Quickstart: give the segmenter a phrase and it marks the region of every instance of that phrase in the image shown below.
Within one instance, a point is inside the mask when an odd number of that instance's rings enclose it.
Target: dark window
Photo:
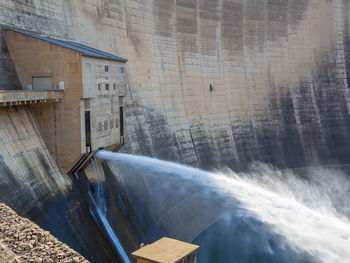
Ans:
[[[109,66],[107,65],[105,65],[105,72],[109,72]]]
[[[101,90],[101,84],[98,84],[98,90]]]
[[[116,119],[116,128],[120,127],[119,126],[119,119]]]
[[[105,90],[109,90],[109,84],[105,84]]]
[[[124,116],[123,107],[120,107],[120,113],[119,111],[120,115],[120,119],[119,117],[120,121],[120,135],[121,137],[124,136]]]
[[[114,82],[113,87],[115,91],[116,89],[116,84]]]
[[[106,121],[108,120],[104,121],[104,130],[107,130],[108,128],[108,121]]]
[[[86,143],[86,147],[92,146],[91,145],[91,126],[90,115],[90,111],[85,111],[85,127]]]
[[[120,70],[121,73],[124,73],[125,72],[124,67],[121,67]]]

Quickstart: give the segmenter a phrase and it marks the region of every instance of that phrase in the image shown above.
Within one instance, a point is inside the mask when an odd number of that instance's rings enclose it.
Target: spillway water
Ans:
[[[96,181],[96,186],[97,184],[96,191],[96,198],[97,206],[101,211],[101,212],[105,215],[107,211],[105,198],[104,197],[103,185],[102,181],[100,168],[98,164],[98,161],[94,158],[91,159]]]
[[[102,226],[104,231],[109,239],[112,243],[116,252],[117,252],[123,261],[123,263],[131,263],[131,262],[120,241],[118,237],[114,232],[108,220],[107,215],[107,208],[105,199],[104,194],[100,168],[96,159],[92,158],[92,163],[96,179],[97,191],[96,189],[95,199],[89,191],[89,196],[90,202],[92,207],[89,208],[90,212],[94,219],[97,224],[100,223]]]
[[[321,262],[329,263],[350,262],[350,239],[349,202],[347,198],[350,187],[346,178],[340,172],[328,174],[329,170],[318,168],[314,170],[311,177],[305,175],[305,179],[294,175],[292,171],[283,172],[263,164],[256,164],[252,172],[243,174],[237,174],[229,170],[224,172],[208,172],[188,166],[147,157],[103,151],[96,153],[97,158],[111,161],[113,166],[124,167],[120,172],[127,170],[132,171],[119,180],[124,184],[129,184],[130,177],[135,177],[136,183],[132,187],[146,180],[151,180],[146,184],[150,189],[151,195],[156,195],[156,201],[144,205],[151,211],[156,202],[161,209],[159,223],[166,218],[177,218],[175,229],[171,234],[176,237],[181,228],[176,228],[176,224],[181,225],[188,233],[200,225],[199,217],[203,222],[210,214],[216,214],[216,219],[211,221],[211,225],[205,229],[198,229],[192,241],[201,245],[199,257],[199,262]],[[182,222],[186,215],[175,215],[178,211],[185,211],[191,215],[193,219]],[[172,195],[183,196],[181,201],[173,202]],[[199,196],[198,202],[188,202],[192,195]],[[137,202],[148,202],[144,192]],[[191,206],[182,210],[178,208],[187,201]],[[198,210],[198,217],[194,216],[194,211]],[[171,204],[166,209],[164,203]],[[191,229],[185,226],[191,224]]]
[[[91,201],[93,207],[91,209],[90,207],[90,212],[96,222],[97,221],[101,222],[102,225],[108,237],[111,241],[112,242],[114,247],[122,259],[124,263],[131,263],[131,262],[126,253],[117,236],[114,232],[108,220],[106,215],[103,211],[98,205],[95,201],[94,197],[92,196],[90,192],[89,193],[89,197]]]

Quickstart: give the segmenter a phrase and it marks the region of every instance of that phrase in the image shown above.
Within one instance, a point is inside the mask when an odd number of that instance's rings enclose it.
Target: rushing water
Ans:
[[[131,262],[124,249],[120,241],[117,236],[114,232],[107,218],[107,210],[106,201],[104,195],[103,186],[100,169],[98,163],[96,159],[92,158],[92,163],[96,179],[97,191],[96,189],[95,199],[89,191],[89,196],[91,203],[92,207],[90,208],[90,212],[96,222],[101,224],[107,236],[111,241],[115,249],[123,261],[125,263],[131,263]]]
[[[98,161],[94,158],[91,159],[96,181],[96,198],[97,206],[105,216],[106,212],[107,212],[106,204],[106,201],[104,197],[104,195],[102,179],[100,168],[98,164]]]
[[[257,162],[250,173],[237,174],[229,170],[222,172],[208,172],[181,164],[140,156],[99,151],[96,156],[101,159],[110,160],[119,181],[127,189],[132,189],[130,196],[145,208],[157,225],[161,225],[169,235],[196,242],[201,245],[198,262],[323,262],[327,263],[340,262],[350,262],[350,247],[349,194],[350,187],[347,178],[342,173],[327,169],[317,168],[302,172],[297,176],[291,171],[282,171]]]

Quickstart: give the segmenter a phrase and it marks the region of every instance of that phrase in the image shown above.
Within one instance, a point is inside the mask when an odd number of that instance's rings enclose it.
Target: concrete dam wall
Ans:
[[[115,258],[112,252],[108,250],[106,243],[98,230],[89,214],[87,207],[87,200],[81,192],[80,188],[84,189],[86,182],[72,183],[70,179],[62,174],[60,169],[52,158],[26,105],[15,107],[0,107],[0,121],[1,125],[0,134],[0,200],[10,206],[21,215],[29,218],[45,229],[51,232],[54,236],[78,250],[93,262],[113,262]]]
[[[228,166],[236,170],[245,170],[253,160],[257,160],[281,167],[303,167],[319,162],[323,164],[347,164],[350,157],[350,99],[348,82],[350,51],[350,1],[346,0],[107,0],[45,0],[29,1],[0,0],[0,29],[9,27],[85,44],[128,59],[127,67],[126,114],[127,139],[122,151],[172,160],[204,168]],[[0,107],[0,202],[6,203],[20,214],[29,217],[92,261],[112,261],[114,257],[86,211],[86,204],[81,202],[79,189],[74,188],[56,165],[28,107]],[[2,35],[0,42],[0,89],[21,89],[14,66]],[[80,218],[87,218],[82,226]]]
[[[297,1],[216,0],[169,1],[165,0],[143,1],[102,1],[42,1],[1,1],[0,24],[42,33],[50,36],[73,40],[128,58],[128,73],[129,83],[127,105],[128,140],[124,151],[149,155],[205,167],[214,167],[225,165],[238,169],[244,168],[252,159],[267,162],[283,167],[305,166],[317,160],[328,163],[346,163],[349,157],[349,97],[347,75],[347,66],[349,31],[348,22],[349,2],[344,0],[301,0]],[[3,46],[1,56],[1,86],[16,86],[6,50]]]

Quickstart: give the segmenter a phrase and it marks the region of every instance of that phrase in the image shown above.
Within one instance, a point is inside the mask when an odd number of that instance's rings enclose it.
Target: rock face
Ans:
[[[0,204],[0,256],[1,262],[19,262],[40,262],[47,263],[51,262],[74,263],[89,263],[83,257],[73,250],[53,237],[49,232],[43,230],[29,220],[18,216],[13,210],[1,203]]]
[[[348,60],[349,52],[349,2],[344,0],[267,0],[263,1],[251,0],[160,0],[146,1],[136,0],[62,1],[28,1],[24,2],[0,0],[1,8],[0,24],[33,31],[80,42],[129,58],[128,69],[129,82],[127,111],[128,141],[124,151],[149,155],[205,167],[214,167],[225,165],[241,170],[253,160],[268,162],[283,167],[304,166],[317,161],[324,163],[346,163],[350,156],[349,118]],[[1,87],[15,86],[6,51],[6,47],[2,47],[0,71],[5,73],[1,80]]]

